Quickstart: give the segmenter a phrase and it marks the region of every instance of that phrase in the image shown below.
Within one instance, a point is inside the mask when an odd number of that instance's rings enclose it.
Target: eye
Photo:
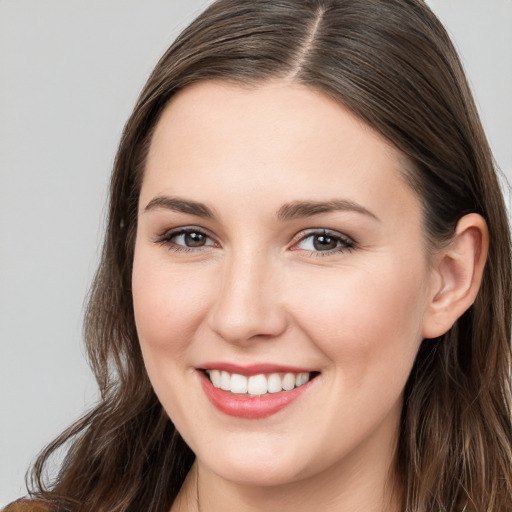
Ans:
[[[209,246],[215,246],[216,244],[206,233],[199,229],[194,227],[188,228],[180,228],[180,229],[167,232],[156,240],[157,243],[168,245],[169,249],[177,251],[182,250],[191,250],[198,249]]]
[[[355,245],[354,241],[342,234],[327,230],[325,230],[311,232],[301,238],[297,244],[295,244],[294,249],[297,249],[314,252],[321,252],[329,254],[335,252],[341,252],[353,249]]]
[[[204,234],[200,232],[194,231],[189,231],[174,235],[168,240],[178,245],[182,245],[188,247],[201,247],[207,245],[208,237]]]

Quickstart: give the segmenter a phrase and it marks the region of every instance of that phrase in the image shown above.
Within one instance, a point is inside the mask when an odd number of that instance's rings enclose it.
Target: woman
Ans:
[[[112,178],[109,222],[101,265],[94,282],[86,320],[86,341],[103,400],[44,451],[33,469],[34,495],[59,510],[132,511],[290,510],[483,511],[512,509],[510,390],[510,244],[507,219],[490,152],[456,53],[443,27],[420,0],[255,0],[220,0],[190,25],[161,59],[147,83],[123,134]],[[50,455],[66,443],[68,454],[57,479],[48,485],[42,479]]]

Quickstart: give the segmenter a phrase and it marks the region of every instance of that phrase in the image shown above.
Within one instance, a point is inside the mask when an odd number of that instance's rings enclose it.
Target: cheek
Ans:
[[[314,279],[303,281],[304,286],[295,292],[294,298],[296,315],[296,321],[331,361],[333,365],[343,367],[343,378],[360,381],[367,372],[379,376],[384,372],[400,371],[401,375],[408,374],[421,340],[421,329],[425,307],[424,294],[424,269],[420,268],[405,274],[399,265],[382,263],[373,273],[367,269],[343,269],[319,279],[317,274]]]
[[[134,311],[137,332],[146,370],[155,392],[170,417],[179,424],[184,424],[184,419],[188,415],[183,412],[190,409],[190,402],[183,403],[184,398],[189,399],[188,395],[183,393],[184,384],[194,374],[190,351],[197,330],[201,324],[204,314],[207,291],[198,273],[188,273],[182,269],[173,269],[165,262],[141,250],[135,253],[132,280]]]
[[[158,356],[162,353],[172,353],[173,357],[178,357],[187,347],[188,340],[192,339],[195,332],[199,325],[204,314],[204,308],[209,294],[204,277],[199,273],[186,272],[179,268],[173,269],[163,262],[145,256],[144,252],[135,255],[132,282],[135,320],[138,334],[142,350],[146,359],[152,355]]]

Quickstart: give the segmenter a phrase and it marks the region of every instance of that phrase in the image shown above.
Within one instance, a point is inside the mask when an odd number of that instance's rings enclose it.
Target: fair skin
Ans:
[[[197,458],[172,511],[312,511],[377,512],[399,510],[399,494],[393,480],[394,460],[404,387],[421,340],[443,334],[474,300],[485,260],[487,239],[486,223],[476,214],[462,218],[452,243],[438,251],[429,250],[424,235],[421,202],[402,177],[406,159],[388,142],[331,98],[302,86],[277,80],[252,88],[217,82],[199,83],[180,92],[165,109],[152,140],[141,190],[133,272],[133,292],[136,323],[146,368],[161,403]],[[210,384],[217,366],[231,378],[233,373],[284,377],[286,372],[308,374],[309,381],[295,389],[266,394],[268,401]],[[259,408],[280,396],[287,403],[272,410]]]

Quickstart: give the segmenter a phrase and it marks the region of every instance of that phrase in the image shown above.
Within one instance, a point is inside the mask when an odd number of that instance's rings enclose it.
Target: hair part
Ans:
[[[396,469],[403,492],[403,512],[460,511],[483,512],[512,509],[512,447],[510,369],[511,257],[508,221],[492,157],[460,61],[444,28],[422,0],[221,0],[214,3],[188,27],[162,57],[145,86],[123,133],[112,174],[108,223],[101,263],[91,290],[85,320],[85,338],[89,358],[101,391],[100,403],[52,443],[40,456],[33,470],[33,494],[54,501],[58,510],[110,512],[159,511],[170,508],[194,459],[155,396],[144,367],[134,321],[131,280],[139,195],[152,134],[166,105],[175,93],[191,84],[206,80],[223,80],[254,87],[270,79],[286,79],[320,91],[344,105],[401,151],[409,164],[404,171],[406,179],[422,200],[427,241],[439,245],[451,238],[458,220],[468,212],[480,213],[488,223],[491,246],[478,299],[447,334],[435,340],[424,340],[406,387],[398,444]],[[67,458],[55,480],[46,484],[42,475],[51,455],[68,444]]]

